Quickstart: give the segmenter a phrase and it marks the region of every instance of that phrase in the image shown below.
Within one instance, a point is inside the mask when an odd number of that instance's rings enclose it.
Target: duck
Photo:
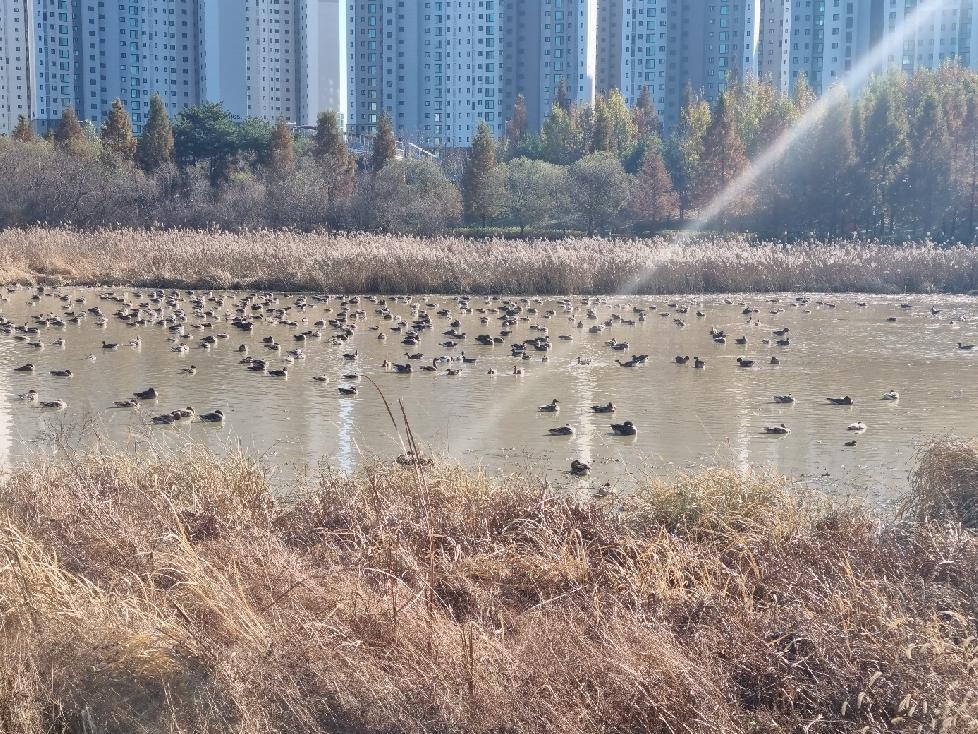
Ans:
[[[555,436],[569,436],[574,435],[575,431],[572,425],[568,423],[562,426],[555,428],[549,428],[549,434]]]
[[[405,364],[392,364],[391,366],[393,370],[396,374],[411,374],[413,371],[413,366],[409,363]]]
[[[463,350],[461,356],[463,364],[474,364],[477,362],[477,358],[471,357],[466,357]]]
[[[171,348],[171,351],[177,353],[185,353],[189,352],[189,346],[185,344],[179,344]]]
[[[225,419],[224,413],[220,409],[205,413],[199,416],[200,421],[210,423],[223,423]]]
[[[51,370],[50,373],[53,376],[57,377],[68,378],[72,377],[72,373],[70,369],[65,369],[63,370]]]
[[[591,406],[592,411],[596,413],[603,414],[613,413],[616,411],[616,407],[613,402],[608,401],[610,402],[605,405],[597,405]]]
[[[455,377],[460,376],[462,372],[462,368],[446,368],[446,376]]]
[[[19,399],[28,402],[33,403],[37,403],[39,399],[39,394],[35,389],[31,389],[25,393],[18,396]]]
[[[857,441],[854,439],[852,440],[846,441],[844,444],[845,447],[854,447],[857,445]]]
[[[577,356],[576,361],[577,365],[586,366],[592,363],[592,358],[582,358],[581,356]]]
[[[172,413],[166,413],[151,417],[151,422],[155,425],[173,425],[176,421],[176,419]]]
[[[519,367],[514,365],[512,374],[516,376],[520,376],[524,374],[524,370],[523,369]]]
[[[748,344],[748,340],[746,336],[742,336],[735,339],[735,343],[738,345],[746,345]]]
[[[755,362],[752,360],[745,359],[738,357],[736,361],[738,365],[743,368],[750,368],[754,366]]]
[[[589,473],[591,468],[589,465],[576,459],[571,462],[570,472],[573,476],[585,476]]]
[[[614,434],[618,436],[633,436],[637,435],[637,429],[631,421],[626,421],[621,424],[611,424],[611,428]]]
[[[197,374],[198,368],[194,365],[189,366],[189,367],[181,369],[180,373],[192,376]]]
[[[357,386],[338,386],[338,392],[342,395],[349,396],[353,396],[357,395],[358,391]]]
[[[770,360],[769,364],[776,366],[781,364],[780,359],[776,356],[772,356]]]
[[[57,399],[52,401],[41,401],[39,404],[41,408],[55,410],[63,410],[67,407],[67,403],[61,399]]]
[[[35,367],[33,363],[28,363],[14,369],[15,372],[35,372]]]
[[[705,361],[698,357],[694,357],[694,369],[704,369],[706,365]]]
[[[114,400],[113,407],[118,408],[134,408],[138,407],[138,401],[134,398],[133,398],[123,400],[115,401]]]
[[[329,380],[328,376],[324,375],[317,375],[319,376],[314,376],[312,379],[317,382],[323,383],[327,383]]]
[[[857,422],[850,424],[847,428],[848,431],[863,432],[867,430],[867,425],[861,421],[857,421]]]
[[[424,353],[407,353],[406,351],[405,356],[408,360],[420,360],[424,358]]]
[[[830,397],[826,400],[834,405],[845,406],[852,406],[854,403],[853,399],[847,395],[841,398],[837,397]]]
[[[140,400],[148,401],[149,400],[155,400],[159,397],[157,392],[153,386],[143,391],[133,393],[134,397]]]
[[[975,349],[976,344],[965,344],[961,342],[957,342],[957,346],[959,350],[970,351]]]
[[[896,390],[891,389],[882,395],[882,400],[893,401],[899,400],[900,395]]]
[[[690,356],[676,356],[674,360],[676,364],[683,365],[687,364],[690,360]]]
[[[495,376],[497,375],[497,371],[493,368],[489,368],[488,372],[487,370],[487,375],[490,376]]]
[[[268,370],[267,374],[272,377],[279,378],[288,378],[288,367],[283,367],[279,369]]]
[[[786,435],[790,433],[790,429],[783,423],[782,424],[767,426],[765,428],[765,433],[775,435]]]
[[[538,412],[545,412],[554,413],[559,412],[559,400],[555,398],[549,403],[544,405],[538,406]]]
[[[108,343],[103,340],[101,346],[102,349],[106,350],[110,350],[114,351],[119,349],[119,343]]]
[[[355,361],[358,357],[358,349],[352,353],[347,353],[343,354],[343,358],[348,361]]]
[[[171,412],[171,416],[174,418],[174,422],[181,423],[191,423],[196,416],[196,411],[190,406],[188,406],[184,409],[177,409]]]
[[[783,395],[774,395],[774,402],[780,404],[793,404],[796,400],[789,394],[785,394]]]

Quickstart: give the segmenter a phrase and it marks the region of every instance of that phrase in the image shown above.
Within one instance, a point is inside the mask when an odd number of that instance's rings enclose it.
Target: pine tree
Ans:
[[[654,136],[658,136],[661,132],[661,124],[648,85],[642,85],[640,95],[633,111],[633,117],[637,135],[640,140],[645,141]]]
[[[162,98],[157,93],[151,97],[148,117],[136,149],[136,159],[140,168],[148,173],[152,173],[162,166],[172,161],[174,153],[174,139],[172,130]]]
[[[731,91],[725,91],[719,95],[713,113],[712,120],[704,140],[703,169],[700,189],[701,203],[705,204],[721,193],[737,176],[747,164],[747,160],[743,143],[738,133]]]
[[[397,150],[396,143],[390,118],[384,113],[379,118],[376,133],[373,140],[373,148],[371,158],[371,170],[375,173],[379,172],[388,163],[396,159]]]
[[[514,104],[512,118],[506,123],[506,129],[509,153],[513,154],[518,150],[528,131],[528,119],[526,107],[526,101],[523,94],[519,94]]]
[[[270,162],[272,169],[278,172],[283,172],[293,167],[295,163],[295,147],[293,134],[284,117],[278,116],[271,138],[270,153]]]
[[[11,135],[12,139],[16,141],[25,143],[34,141],[36,138],[35,134],[26,116],[24,115],[19,115],[17,124]]]
[[[629,209],[632,215],[643,222],[654,225],[673,220],[678,212],[679,200],[660,150],[657,146],[649,148],[646,152],[634,186],[629,204]]]
[[[465,214],[470,221],[479,221],[484,228],[488,219],[496,217],[502,208],[502,179],[498,170],[495,143],[491,130],[484,121],[480,121],[469,152],[462,175],[462,192]]]
[[[555,95],[555,104],[559,106],[565,113],[569,113],[571,109],[572,103],[567,87],[565,78],[561,77]]]
[[[62,116],[54,133],[54,140],[56,144],[71,155],[76,156],[85,156],[89,151],[89,145],[81,125],[72,106],[66,106],[63,111]]]
[[[317,121],[316,131],[313,140],[313,154],[319,161],[332,161],[344,159],[350,155],[345,138],[339,124],[338,114],[332,111],[320,112]]]
[[[112,103],[110,111],[102,127],[101,138],[104,148],[124,161],[130,162],[134,159],[137,144],[132,132],[132,128],[129,116],[120,99],[115,99]]]

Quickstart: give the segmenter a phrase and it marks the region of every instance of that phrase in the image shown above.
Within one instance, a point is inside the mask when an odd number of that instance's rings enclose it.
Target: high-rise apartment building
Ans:
[[[570,101],[577,103],[593,102],[598,79],[599,50],[609,55],[613,52],[597,42],[600,29],[598,0],[505,0],[501,45],[503,49],[503,117],[509,117],[517,95],[525,96],[528,119],[531,127],[538,128],[549,112],[562,81]]]
[[[32,31],[34,35],[35,63],[33,74],[36,101],[33,118],[34,123],[39,132],[47,130],[60,118],[65,107],[77,105],[79,95],[78,48],[79,25],[77,21],[75,0],[32,0],[33,12]]]
[[[33,115],[33,37],[30,31],[32,20],[30,0],[0,0],[0,134],[7,133],[15,127],[19,116],[23,115],[30,119]]]
[[[814,0],[803,2],[794,1],[788,15],[789,59],[790,79],[792,83],[803,74],[816,94],[821,94],[840,81],[846,74],[872,47],[871,30],[874,10],[873,3],[850,0]]]
[[[978,0],[882,0],[877,15],[873,18],[874,36],[881,37],[894,33],[896,28],[903,26],[905,30],[902,47],[888,50],[884,62],[887,66],[900,68],[909,73],[921,68],[934,68],[952,60],[966,67],[978,67],[974,53],[978,48],[978,30],[974,22],[978,13]]]
[[[299,54],[300,59],[298,80],[299,98],[299,124],[314,125],[321,111],[336,111],[345,119],[347,96],[346,87],[345,0],[302,0],[300,5]]]
[[[499,0],[434,0],[408,3],[403,0],[358,0],[348,5],[348,106],[351,130],[366,134],[374,133],[380,114],[388,114],[398,136],[430,146],[467,146],[480,120],[487,122],[497,135],[502,133],[505,114],[501,108],[503,63],[501,51],[503,15]]]

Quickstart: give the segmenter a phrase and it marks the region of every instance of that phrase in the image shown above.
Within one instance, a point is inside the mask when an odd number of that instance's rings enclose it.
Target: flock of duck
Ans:
[[[679,302],[631,304],[594,298],[558,298],[545,309],[543,298],[457,297],[450,298],[311,295],[144,290],[95,291],[38,286],[28,291],[29,319],[17,322],[0,313],[0,332],[31,350],[69,350],[67,331],[74,327],[105,329],[113,322],[135,332],[132,338],[116,342],[102,340],[98,352],[109,353],[125,349],[141,350],[145,334],[158,334],[176,356],[199,352],[202,366],[207,353],[233,341],[242,370],[285,381],[313,343],[327,343],[346,366],[335,375],[317,374],[310,379],[323,385],[335,381],[339,397],[357,396],[363,374],[359,349],[350,347],[365,333],[384,343],[397,341],[396,351],[405,359],[384,359],[379,369],[399,376],[425,372],[453,378],[478,367],[480,356],[472,355],[472,348],[508,349],[513,369],[492,367],[484,372],[490,377],[523,374],[527,361],[549,362],[556,342],[574,343],[577,333],[599,335],[613,329],[617,337],[600,341],[621,368],[638,369],[649,364],[650,355],[632,353],[629,340],[619,338],[624,329],[657,316],[671,319],[676,328],[685,329],[691,319],[705,320],[708,314]],[[776,366],[797,337],[783,326],[763,332],[758,344],[778,352],[762,360],[742,356],[720,358],[736,369],[760,369],[762,364]],[[203,413],[189,406],[151,413],[148,423],[164,426],[200,422],[223,425],[227,417],[220,408]],[[154,386],[133,386],[108,408],[137,409],[158,405],[163,396]],[[789,308],[836,307],[833,303],[800,296],[788,299],[768,298],[769,315],[776,316]],[[47,410],[65,410],[68,402],[58,396],[43,396],[33,387],[19,396],[28,404]],[[749,346],[755,338],[711,326],[708,334],[715,345]],[[745,302],[738,305],[744,326],[761,328],[760,309]],[[612,436],[635,437],[639,429],[631,419],[609,424]],[[706,370],[708,360],[699,356],[678,355],[670,359],[676,365]],[[570,422],[547,429],[550,436],[574,436],[576,428]],[[618,412],[614,401],[591,406],[594,414],[610,415]],[[764,427],[765,434],[788,435],[791,428],[782,422]],[[72,369],[57,367],[47,371],[53,378],[72,379]],[[848,395],[826,398],[832,405],[853,406],[855,400]],[[556,397],[536,412],[558,414],[561,402]],[[13,368],[16,373],[33,374],[39,370],[32,361]],[[176,370],[190,378],[206,367],[192,364]],[[571,468],[572,474],[584,475],[590,467],[576,459]],[[796,399],[789,393],[773,395],[774,403],[791,404]],[[854,422],[847,429],[858,434],[868,430],[863,422]],[[882,395],[882,400],[899,401],[899,393],[894,388]],[[512,336],[519,326],[533,333],[523,340]],[[588,365],[593,359],[579,354],[571,364]],[[25,289],[8,286],[4,302]],[[957,350],[972,351],[976,345],[958,342]],[[421,343],[440,353],[427,357]],[[480,333],[470,336],[465,329],[477,325]],[[86,355],[89,362],[96,362],[100,356],[95,352]],[[259,327],[267,334],[257,339],[252,332]]]

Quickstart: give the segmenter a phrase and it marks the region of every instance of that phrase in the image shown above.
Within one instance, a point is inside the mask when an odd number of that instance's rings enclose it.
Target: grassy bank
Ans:
[[[891,293],[916,292],[967,293],[978,289],[978,248],[938,248],[930,245],[896,246],[868,243],[816,243],[805,245],[754,244],[742,237],[700,239],[679,244],[663,238],[621,241],[582,238],[557,241],[471,240],[454,237],[417,238],[376,235],[314,235],[268,230],[241,234],[185,230],[147,232],[131,230],[80,232],[64,229],[14,229],[0,232],[0,279],[6,282],[47,280],[80,284],[133,284],[143,286],[293,290],[333,292],[569,294],[749,292],[805,291]]]
[[[978,661],[978,539],[957,524],[933,521],[946,454],[940,446],[924,457],[917,498],[904,521],[882,519],[863,509],[800,501],[778,477],[715,470],[653,486],[640,495],[575,502],[526,479],[495,483],[451,467],[410,468],[378,465],[354,477],[321,476],[297,503],[273,499],[263,469],[245,457],[219,459],[196,450],[160,457],[86,456],[59,463],[37,462],[11,471],[0,489],[0,732],[180,731],[481,732],[975,732],[978,713],[974,684]],[[968,457],[978,457],[975,444],[961,444]],[[966,502],[967,484],[953,491]]]

